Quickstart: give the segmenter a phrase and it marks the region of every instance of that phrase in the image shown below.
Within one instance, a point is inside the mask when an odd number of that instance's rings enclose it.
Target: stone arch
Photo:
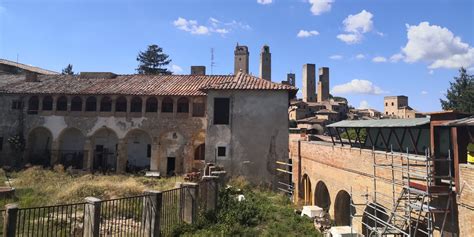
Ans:
[[[302,196],[304,205],[311,205],[313,204],[312,199],[312,187],[310,177],[306,174],[304,174],[302,180],[302,185],[303,189]]]
[[[160,146],[164,149],[160,151],[162,155],[160,162],[159,160],[160,166],[160,172],[168,176],[173,176],[171,175],[179,174],[183,172],[184,160],[184,148],[187,140],[180,132],[176,131],[168,131],[161,134],[159,142]]]
[[[104,127],[96,131],[91,137],[93,153],[93,170],[110,171],[116,171],[117,167],[117,160],[118,138],[116,132],[109,128]]]
[[[65,96],[61,96],[57,99],[56,106],[56,110],[59,111],[67,111],[68,98]]]
[[[116,104],[115,111],[118,112],[127,112],[127,99],[123,96],[121,96],[116,99]]]
[[[150,135],[146,132],[139,129],[135,129],[128,132],[125,137],[127,146],[127,171],[131,172],[135,172],[143,170],[149,170],[151,161],[152,153],[152,139]]]
[[[156,97],[149,97],[148,99],[147,97],[146,104],[146,112],[157,112],[158,110],[158,101]]]
[[[92,96],[91,96],[86,99],[86,109],[84,109],[88,112],[93,112],[97,111],[97,101],[96,97]]]
[[[82,101],[81,97],[77,96],[76,96],[71,99],[71,111],[82,111]]]
[[[44,127],[36,127],[29,132],[27,142],[29,158],[29,162],[34,165],[50,166],[51,158],[51,151],[53,136],[50,130]]]
[[[315,187],[314,198],[314,204],[322,208],[326,211],[329,211],[331,203],[330,195],[328,189],[326,185],[323,181],[319,181],[316,185]]]
[[[351,223],[351,211],[353,215],[355,210],[351,204],[351,197],[348,192],[344,190],[340,190],[337,194],[335,199],[334,210],[334,218],[336,226],[349,226]]]
[[[106,96],[105,95],[102,99],[101,97],[100,106],[100,111],[103,112],[111,112],[112,110],[112,101],[110,97]]]
[[[185,97],[182,97],[178,99],[177,104],[177,113],[189,113],[189,99]]]
[[[43,98],[42,105],[42,110],[45,111],[51,111],[53,108],[53,100],[52,96],[46,96]]]
[[[82,169],[83,167],[85,154],[84,147],[86,139],[84,135],[80,130],[76,128],[70,127],[63,130],[59,136],[59,161],[65,168],[70,167],[77,169]]]
[[[166,113],[172,113],[173,111],[173,99],[169,97],[165,97],[162,101],[161,112]]]
[[[131,108],[130,112],[142,112],[142,99],[139,97],[136,96],[131,99]]]
[[[33,96],[29,98],[28,103],[28,113],[31,114],[36,114],[38,112],[39,108],[39,100],[38,96]]]
[[[379,221],[387,221],[389,217],[385,208],[379,204],[375,203],[369,203],[366,207],[363,214],[362,219],[362,234],[365,236],[376,236],[374,232],[372,232],[372,228],[376,227],[377,226],[382,226],[382,223]]]

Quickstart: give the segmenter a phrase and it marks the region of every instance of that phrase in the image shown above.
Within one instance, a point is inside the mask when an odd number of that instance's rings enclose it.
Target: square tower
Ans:
[[[269,47],[270,46],[264,45],[262,48],[260,56],[260,78],[270,81],[271,81],[271,55]]]
[[[408,97],[403,95],[398,95],[400,96],[385,96],[384,99],[384,115],[387,116],[399,117],[399,109],[403,108],[404,107],[408,107]]]
[[[295,86],[295,74],[293,73],[288,73],[287,76],[287,81],[289,85],[294,86]]]
[[[246,46],[241,46],[237,44],[235,49],[234,52],[234,75],[238,74],[240,72],[247,73],[248,75],[249,71],[249,54],[248,47]]]
[[[316,102],[315,85],[315,64],[304,64],[303,67],[303,71],[302,75],[303,81],[303,92],[302,90],[303,96],[303,101],[306,102]]]
[[[329,68],[327,67],[323,67],[319,68],[319,78],[318,83],[317,100],[318,102],[327,101],[329,100]]]

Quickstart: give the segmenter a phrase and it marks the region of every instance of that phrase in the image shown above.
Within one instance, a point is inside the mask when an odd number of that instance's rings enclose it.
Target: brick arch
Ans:
[[[337,194],[335,199],[334,206],[334,218],[336,226],[349,226],[351,222],[351,211],[353,215],[355,211],[354,209],[351,205],[352,200],[350,194],[345,190],[340,190]]]
[[[366,207],[364,211],[364,213],[362,217],[362,234],[365,236],[371,236],[372,232],[371,228],[376,226],[376,222],[377,222],[381,222],[379,220],[387,221],[389,217],[388,214],[387,209],[385,208],[381,205],[377,203],[369,203]],[[378,226],[382,225],[379,223]]]
[[[327,211],[327,213],[330,208],[331,204],[331,200],[329,190],[327,186],[324,181],[320,180],[316,185],[315,187],[314,196],[314,204],[322,208],[326,211]]]
[[[84,166],[85,151],[84,149],[86,137],[83,132],[79,129],[74,127],[69,127],[62,129],[58,136],[59,146],[59,161],[65,168],[70,167],[77,169],[82,169]]]
[[[303,192],[301,192],[301,198],[303,199],[304,203],[304,205],[311,205],[313,204],[312,195],[312,189],[311,180],[308,174],[304,174],[302,178],[302,182],[301,185]]]
[[[31,129],[28,134],[27,141],[26,141],[29,157],[29,161],[34,165],[50,166],[52,144],[53,140],[53,135],[51,131],[47,128],[42,126],[40,126]]]

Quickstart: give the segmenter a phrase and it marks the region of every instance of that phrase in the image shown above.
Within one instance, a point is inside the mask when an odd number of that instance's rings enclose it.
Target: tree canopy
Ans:
[[[446,100],[440,99],[441,105],[443,110],[454,110],[467,113],[474,114],[474,76],[468,74],[465,68],[459,68],[459,77],[454,77],[454,82],[450,82],[450,88],[447,89]]]
[[[73,66],[72,64],[68,64],[67,67],[63,68],[62,70],[62,74],[65,75],[72,75],[74,74],[73,70]]]
[[[136,60],[140,63],[139,64],[137,70],[138,74],[150,74],[169,75],[173,73],[165,67],[172,61],[167,54],[164,53],[162,48],[157,45],[153,44],[148,46],[147,50],[143,52],[139,52]]]

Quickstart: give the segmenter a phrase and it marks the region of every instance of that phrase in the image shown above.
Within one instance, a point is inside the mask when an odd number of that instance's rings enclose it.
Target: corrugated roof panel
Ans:
[[[334,123],[327,126],[328,127],[332,127],[336,128],[341,127],[349,128],[353,127],[355,128],[378,127],[414,127],[424,125],[430,123],[430,118],[414,118],[410,119],[391,119],[369,120],[346,120]]]

